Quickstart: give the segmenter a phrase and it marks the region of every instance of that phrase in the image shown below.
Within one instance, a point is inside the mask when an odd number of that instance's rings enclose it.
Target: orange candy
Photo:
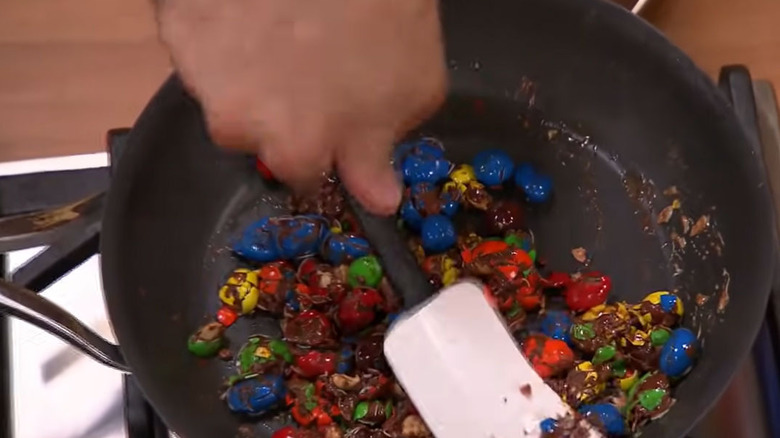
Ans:
[[[553,339],[541,334],[529,335],[524,341],[522,350],[526,358],[531,364],[536,372],[543,378],[548,378],[568,369],[573,365],[574,359],[574,354],[567,344],[563,341]]]

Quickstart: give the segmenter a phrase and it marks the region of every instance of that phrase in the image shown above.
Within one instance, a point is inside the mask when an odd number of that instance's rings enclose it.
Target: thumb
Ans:
[[[353,137],[339,147],[336,154],[336,166],[341,180],[346,188],[369,212],[380,215],[391,215],[395,213],[401,201],[402,187],[391,164],[390,158],[393,135],[373,135]]]

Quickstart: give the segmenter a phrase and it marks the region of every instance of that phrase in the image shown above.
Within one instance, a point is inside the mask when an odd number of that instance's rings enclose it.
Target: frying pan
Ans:
[[[704,352],[696,368],[676,389],[677,403],[667,415],[644,429],[647,436],[683,436],[718,398],[752,344],[764,314],[776,258],[769,191],[763,167],[756,155],[757,140],[746,135],[725,96],[688,58],[645,22],[613,4],[592,0],[448,0],[441,5],[451,77],[451,92],[445,108],[419,131],[442,139],[453,162],[469,160],[484,147],[502,147],[519,160],[530,160],[551,174],[555,184],[555,200],[544,208],[528,209],[528,221],[548,265],[563,270],[577,268],[569,253],[573,247],[587,247],[593,266],[612,275],[615,299],[637,301],[653,290],[676,290],[685,301],[686,324],[702,336]],[[230,372],[224,363],[197,360],[186,351],[186,338],[219,308],[216,290],[227,274],[240,264],[226,248],[240,229],[261,215],[283,213],[284,190],[264,183],[254,172],[251,157],[223,150],[210,143],[198,103],[187,95],[177,77],[166,82],[139,117],[115,173],[105,211],[101,239],[102,275],[109,314],[121,349],[101,339],[62,310],[24,290],[4,283],[1,301],[6,311],[34,322],[112,366],[133,373],[146,396],[172,430],[185,438],[234,436],[242,420],[231,415],[218,399],[219,381]],[[228,332],[234,348],[252,333],[281,334],[274,320],[262,316],[241,321]],[[253,424],[257,437],[266,437],[281,424],[278,419]],[[668,224],[659,224],[658,216],[676,198],[682,203]],[[696,235],[683,224],[683,215],[700,224]]]

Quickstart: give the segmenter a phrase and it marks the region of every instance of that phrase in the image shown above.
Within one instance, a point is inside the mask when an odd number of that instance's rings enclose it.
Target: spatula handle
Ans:
[[[387,277],[394,289],[403,299],[405,308],[409,309],[423,302],[433,294],[434,290],[406,244],[405,240],[397,226],[395,216],[381,217],[368,212],[352,196],[347,195],[350,204],[363,230],[368,241],[379,258]]]

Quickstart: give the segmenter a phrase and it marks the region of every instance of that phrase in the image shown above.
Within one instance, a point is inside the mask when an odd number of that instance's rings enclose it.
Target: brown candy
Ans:
[[[356,345],[355,356],[356,367],[360,371],[365,371],[374,370],[383,371],[388,369],[383,350],[384,335],[381,333],[374,333],[360,339]]]
[[[509,200],[501,200],[491,204],[486,211],[485,216],[485,221],[488,231],[493,235],[503,235],[504,232],[512,230],[518,230],[522,228],[524,214],[522,208],[517,202]]]

